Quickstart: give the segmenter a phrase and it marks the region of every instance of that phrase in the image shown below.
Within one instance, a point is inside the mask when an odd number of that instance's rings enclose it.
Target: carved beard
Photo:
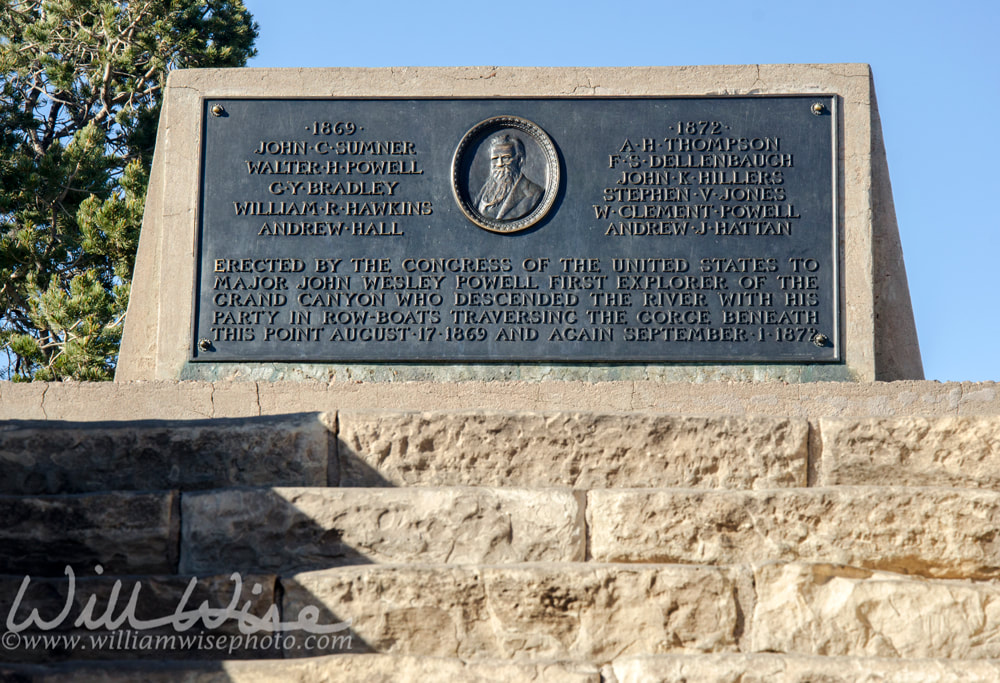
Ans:
[[[493,169],[483,188],[480,204],[480,210],[491,209],[506,200],[512,190],[519,175],[512,166]]]

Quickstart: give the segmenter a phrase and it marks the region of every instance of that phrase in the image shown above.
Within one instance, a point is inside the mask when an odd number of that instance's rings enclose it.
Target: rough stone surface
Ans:
[[[301,659],[322,649],[240,654],[299,658],[280,663],[96,664],[83,667],[0,664],[0,676],[21,676],[20,680],[248,680],[593,680],[598,666],[610,681],[659,681],[934,682],[1000,680],[1000,565],[994,543],[998,502],[993,487],[994,420],[966,418],[971,415],[1000,415],[994,384],[747,385],[529,384],[512,382],[494,385],[364,384],[345,386],[241,384],[231,391],[209,384],[37,385],[30,392],[0,382],[0,414],[12,419],[101,410],[103,419],[140,415],[165,396],[160,418],[196,409],[219,415],[249,406],[270,414],[308,403],[312,410],[351,407],[341,426],[334,411],[310,419],[329,434],[346,433],[363,407],[433,404],[466,411],[464,423],[456,413],[375,415],[364,433],[368,443],[389,443],[392,467],[451,477],[430,458],[443,450],[459,453],[448,466],[465,473],[481,458],[485,476],[507,481],[493,469],[524,468],[535,478],[602,489],[595,472],[618,456],[622,469],[600,474],[616,487],[660,419],[673,427],[693,423],[663,415],[554,414],[554,405],[655,405],[675,413],[741,414],[703,423],[733,425],[754,415],[783,413],[812,420],[809,438],[817,458],[809,481],[838,486],[761,489],[757,478],[740,490],[651,489],[591,490],[589,501],[592,558],[727,564],[791,561],[749,567],[604,563],[516,564],[511,547],[533,553],[571,546],[582,560],[581,505],[569,490],[529,489],[519,503],[494,489],[393,489],[386,486],[419,479],[391,479],[371,466],[366,475],[382,489],[285,489],[300,493],[269,502],[260,490],[183,493],[181,499],[228,499],[243,518],[238,547],[201,539],[221,577],[200,580],[188,604],[225,604],[233,557],[251,565],[272,552],[267,527],[276,520],[273,541],[296,549],[273,563],[304,557],[333,562],[394,562],[302,574],[282,581],[268,575],[256,614],[281,594],[285,620],[312,606],[323,624],[351,618],[353,650],[400,653],[388,656]],[[44,616],[55,616],[66,598],[63,569],[69,562],[79,574],[74,616],[93,592],[100,613],[118,573],[148,573],[130,567],[161,552],[177,561],[177,494],[103,494],[99,495],[0,497],[0,563],[13,576],[0,577],[0,615],[6,615],[29,564],[32,579],[19,616],[36,606]],[[187,577],[140,578],[139,617],[153,618],[173,612]],[[85,446],[102,466],[99,436],[89,444],[82,424],[81,442],[50,450],[54,469],[63,457],[87,481]],[[513,514],[549,492],[572,503],[566,527],[547,525],[545,512]],[[736,460],[725,476],[698,460],[681,460],[706,482],[718,476],[719,486],[736,487],[742,475]],[[442,498],[442,490],[471,495],[481,524],[449,541],[442,529],[465,530],[465,498]],[[0,655],[21,662],[54,662],[70,653],[21,650]],[[546,414],[472,414],[477,406],[546,407]],[[209,507],[201,511],[201,527],[226,526]],[[956,484],[966,489],[898,487],[899,482]],[[0,444],[8,443],[23,425],[0,424]],[[624,453],[598,438],[619,429]],[[421,563],[452,554],[450,562],[491,562],[487,566]],[[38,456],[35,448],[23,447],[6,461]],[[705,452],[740,440],[705,439]],[[119,612],[136,577],[124,577]],[[765,442],[769,457],[791,443]],[[118,659],[134,655],[119,651],[93,655]],[[703,458],[702,444],[682,455]],[[850,486],[852,479],[889,486]],[[106,568],[104,577],[93,577],[98,562]],[[243,601],[252,597],[246,574]],[[358,539],[336,538],[345,528]]]
[[[19,602],[15,605],[25,577],[0,576],[0,612],[17,626],[16,635],[7,632],[0,652],[0,661],[46,663],[65,660],[167,659],[188,660],[256,658],[281,656],[281,648],[264,648],[258,640],[251,646],[247,640],[232,638],[241,635],[236,619],[220,619],[208,629],[201,619],[192,628],[182,631],[169,624],[150,628],[140,622],[163,619],[179,612],[196,611],[204,603],[221,613],[231,604],[235,595],[238,610],[246,609],[249,615],[263,619],[275,603],[276,576],[244,575],[237,583],[230,575],[198,578],[179,576],[110,577],[95,575],[90,566],[85,574],[68,578],[40,578],[32,576]],[[182,638],[199,634],[228,638],[220,648],[184,646]],[[38,642],[40,636],[80,637],[77,647],[69,646],[69,640]],[[140,621],[132,622],[127,619],[117,627],[109,628],[106,613],[114,620],[132,614]],[[20,626],[28,622],[33,610],[48,624],[43,630],[35,620],[21,631]],[[93,599],[94,606],[89,613],[93,628],[77,620],[88,615],[86,606]],[[70,607],[63,618],[59,618],[69,600]],[[118,581],[120,591],[115,598],[115,586]],[[190,588],[191,592],[185,603],[184,595]]]
[[[457,660],[431,657],[355,654],[351,655],[332,655],[310,659],[243,662],[226,662],[215,664],[184,664],[173,662],[146,664],[131,662],[48,667],[26,666],[18,667],[0,666],[0,678],[20,676],[17,680],[34,683],[61,683],[70,678],[77,683],[132,683],[138,680],[153,683],[340,683],[346,681],[363,681],[367,683],[426,683],[434,681],[453,681],[465,683],[601,683],[601,678],[595,667],[584,663],[562,662],[546,662],[536,663],[497,661],[464,662]]]
[[[339,451],[342,486],[417,485],[568,486],[580,489],[618,487],[768,488],[805,485],[809,427],[807,421],[775,418],[704,418],[661,415],[569,413],[360,413],[340,412]]]
[[[764,565],[754,570],[757,599],[750,624],[751,644],[749,650],[820,655],[867,656],[901,658],[994,659],[1000,657],[1000,586],[993,582],[983,583],[941,580],[929,580],[839,566],[792,563],[787,565]]]
[[[355,651],[457,657],[465,659],[578,659],[594,662],[608,661],[620,655],[648,653],[736,651],[741,619],[731,571],[707,567],[539,564],[510,566],[351,567],[296,575],[283,581],[285,615],[296,614],[305,606],[320,606],[321,624],[351,619]]]
[[[958,486],[1000,489],[1000,417],[944,417],[935,419],[912,417],[908,418],[821,419],[822,449],[818,481],[819,485],[892,484],[939,486]]]
[[[332,436],[315,413],[268,418],[183,421],[105,422],[10,421],[0,425],[0,466],[5,474],[0,480],[0,494],[47,494],[164,489],[168,488],[186,490],[245,485],[302,485],[323,486],[327,485]]]
[[[192,573],[239,570],[248,571],[287,571],[363,563],[481,563],[584,560],[585,547],[582,506],[572,491],[462,488],[342,489],[281,488],[266,490],[229,490],[183,495],[181,571]]]
[[[176,572],[179,525],[176,492],[136,493],[115,492],[99,494],[30,497],[0,496],[0,574],[31,574],[35,576],[62,576],[67,565],[90,569],[100,564],[108,574],[168,573]]]
[[[672,562],[710,564],[800,560],[837,563],[931,577],[1000,578],[1000,543],[995,528],[1000,515],[1000,493],[965,489],[888,487],[833,487],[816,489],[710,492],[667,490],[593,491],[588,493],[587,516],[590,533],[590,552],[595,560],[611,562]]]
[[[884,658],[825,657],[767,654],[721,654],[717,655],[666,655],[623,658],[612,663],[616,683],[662,683],[684,681],[703,683],[956,683],[985,682],[1000,680],[1000,661],[956,661],[941,659],[903,660]]]

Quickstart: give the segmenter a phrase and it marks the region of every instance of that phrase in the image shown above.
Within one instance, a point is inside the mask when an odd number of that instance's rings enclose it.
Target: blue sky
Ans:
[[[1000,108],[1000,1],[988,0],[889,2],[753,2],[725,0],[679,3],[634,0],[630,2],[436,2],[432,1],[334,2],[327,0],[244,0],[260,25],[259,54],[249,65],[261,67],[408,66],[626,66],[714,64],[867,62],[873,67],[896,208],[926,376],[938,380],[1000,381],[1000,311],[997,278],[1000,271],[1000,133],[996,122]]]

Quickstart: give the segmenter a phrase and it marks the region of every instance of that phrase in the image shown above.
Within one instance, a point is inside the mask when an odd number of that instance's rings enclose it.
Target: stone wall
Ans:
[[[667,386],[641,400],[717,407],[716,411],[479,410],[373,410],[383,387],[357,386],[350,402],[337,388],[303,385],[288,409],[340,397],[329,412],[211,420],[165,419],[183,407],[229,410],[238,389],[193,383],[122,385],[35,385],[37,402],[22,402],[22,413],[98,403],[105,419],[146,410],[138,397],[170,396],[160,420],[107,422],[15,419],[13,391],[29,397],[23,386],[0,385],[8,420],[0,431],[2,537],[0,611],[6,612],[24,573],[35,582],[26,605],[50,615],[62,607],[67,586],[63,565],[80,568],[78,611],[90,593],[106,601],[115,581],[143,583],[145,619],[171,609],[193,576],[197,598],[225,605],[234,571],[259,588],[250,608],[257,614],[274,605],[288,616],[312,608],[323,623],[351,620],[350,645],[334,653],[321,647],[184,656],[201,662],[166,663],[143,653],[3,653],[0,671],[44,681],[71,674],[80,680],[310,680],[360,677],[367,680],[584,681],[991,681],[1000,674],[1000,544],[997,539],[1000,416],[993,385],[692,385],[670,397]],[[256,409],[293,395],[285,386],[252,385]],[[423,386],[398,385],[405,401],[416,401]],[[567,394],[534,395],[539,402],[564,400],[580,387],[566,386]],[[140,660],[127,664],[83,663],[82,658]],[[227,659],[292,658],[280,665]]]

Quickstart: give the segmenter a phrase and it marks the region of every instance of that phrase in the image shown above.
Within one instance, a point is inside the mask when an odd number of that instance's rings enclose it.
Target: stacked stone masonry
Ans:
[[[0,612],[7,615],[26,574],[32,578],[15,615],[56,615],[73,587],[71,615],[81,614],[92,595],[99,609],[140,585],[139,618],[168,615],[188,591],[190,603],[224,608],[234,595],[234,572],[243,584],[242,598],[253,615],[315,613],[320,623],[351,622],[338,648],[245,645],[230,653],[11,649],[0,651],[0,678],[102,680],[262,681],[267,680],[690,681],[987,681],[1000,679],[1000,492],[1000,416],[794,416],[485,411],[413,413],[359,410],[206,421],[79,422],[12,420],[0,426],[0,512]],[[88,629],[66,622],[55,633],[88,637]],[[231,621],[215,633],[239,635]]]

